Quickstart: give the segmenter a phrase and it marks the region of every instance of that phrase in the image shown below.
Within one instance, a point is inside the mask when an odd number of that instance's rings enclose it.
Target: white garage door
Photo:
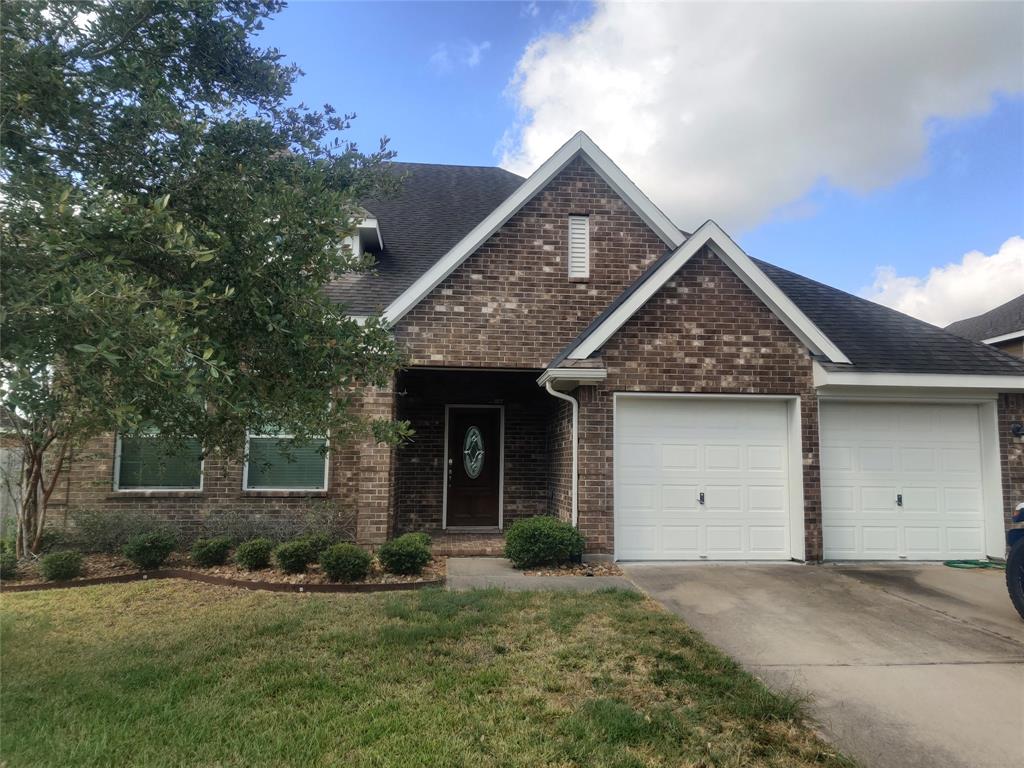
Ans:
[[[780,400],[745,400],[639,397],[618,396],[616,400],[615,427],[615,548],[619,560],[739,559],[789,559],[788,403]]]
[[[977,405],[915,405],[824,402],[820,407],[823,527],[824,558],[829,559],[899,559],[920,560],[983,557],[984,539],[980,427]]]

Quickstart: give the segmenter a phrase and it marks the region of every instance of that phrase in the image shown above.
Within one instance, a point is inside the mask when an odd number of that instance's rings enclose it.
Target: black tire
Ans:
[[[1009,595],[1014,606],[1024,620],[1024,538],[1015,543],[1008,555],[1006,565],[1006,579]]]

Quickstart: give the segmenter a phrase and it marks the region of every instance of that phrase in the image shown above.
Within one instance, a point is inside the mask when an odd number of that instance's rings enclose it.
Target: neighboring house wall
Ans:
[[[1003,498],[1004,524],[1009,528],[1011,516],[1017,504],[1024,503],[1024,438],[1014,438],[1010,429],[1013,422],[1024,423],[1024,394],[1000,394],[997,407]]]
[[[451,367],[542,368],[656,258],[668,248],[582,158],[577,158],[413,309],[395,327],[395,337],[409,353],[411,365],[441,365]],[[590,218],[590,279],[573,283],[568,276],[568,215],[588,214]]]
[[[1014,340],[996,344],[992,344],[993,347],[1003,352],[1019,358],[1024,358],[1024,338]]]
[[[581,387],[580,527],[592,551],[613,552],[613,393],[625,391],[799,395],[801,400],[803,483],[807,560],[822,558],[817,407],[810,356],[806,348],[724,263],[703,249],[608,341],[599,354],[609,374],[599,387]]]

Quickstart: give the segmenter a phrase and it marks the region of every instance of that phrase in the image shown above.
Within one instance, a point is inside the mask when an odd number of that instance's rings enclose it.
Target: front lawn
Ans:
[[[798,704],[768,691],[678,621],[634,594],[615,592],[591,594],[420,591],[401,595],[301,595],[257,593],[172,580],[4,595],[0,612],[0,764],[8,766],[455,766],[849,766],[800,721]]]

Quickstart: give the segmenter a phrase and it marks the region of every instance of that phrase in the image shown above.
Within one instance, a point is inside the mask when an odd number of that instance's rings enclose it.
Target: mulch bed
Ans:
[[[257,571],[248,571],[233,564],[204,568],[193,565],[186,555],[175,552],[161,569],[144,572],[124,558],[110,555],[92,554],[83,556],[83,574],[72,581],[50,582],[43,579],[37,562],[20,563],[18,581],[4,581],[2,591],[16,592],[164,578],[180,578],[249,589],[295,592],[363,592],[399,590],[444,585],[446,578],[446,557],[436,557],[417,577],[385,573],[375,559],[368,577],[360,582],[343,584],[329,581],[318,564],[311,564],[305,574],[286,574],[270,568]]]
[[[624,574],[619,566],[610,562],[608,563],[595,563],[569,564],[524,570],[524,574],[530,576],[620,576]]]

